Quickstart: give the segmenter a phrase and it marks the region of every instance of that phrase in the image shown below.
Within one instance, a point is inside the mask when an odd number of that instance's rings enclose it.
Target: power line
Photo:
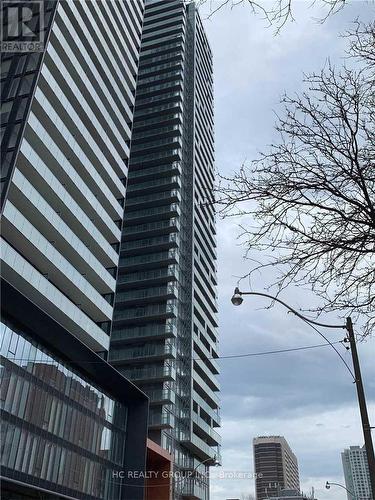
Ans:
[[[318,344],[309,346],[305,346],[293,348],[283,349],[270,351],[266,351],[255,353],[238,354],[234,355],[219,356],[218,358],[206,358],[209,359],[228,359],[248,357],[267,355],[283,353],[298,351],[312,349],[322,347],[326,347],[335,344],[341,343],[343,341],[335,341],[337,342],[330,343]],[[194,360],[201,360],[201,358],[191,358]]]
[[[307,350],[323,347],[331,347],[335,344],[343,343],[341,341],[331,342],[327,341],[327,343],[305,346],[275,350],[241,354],[225,355],[224,356],[212,357],[198,358],[200,357],[184,358],[186,359],[190,359],[194,361],[201,361],[205,359],[213,360],[242,358],[251,357],[263,356],[268,355],[277,354]],[[41,363],[50,361],[48,360],[37,360],[29,358],[6,358],[2,354],[2,357],[11,361],[35,361]],[[73,364],[77,363],[84,364],[100,364],[106,360],[98,361],[88,361],[70,360],[69,362]],[[118,360],[110,360],[113,362]]]

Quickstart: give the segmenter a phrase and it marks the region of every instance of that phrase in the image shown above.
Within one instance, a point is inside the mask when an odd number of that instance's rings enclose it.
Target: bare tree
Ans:
[[[374,78],[375,57],[375,22],[367,26],[356,23],[354,31],[349,34],[349,55],[355,59],[349,68],[345,66],[337,70],[329,64],[318,74],[305,76],[305,91],[300,95],[282,97],[283,113],[278,118],[276,127],[280,140],[249,165],[245,165],[231,178],[222,178],[217,197],[223,216],[251,216],[252,227],[242,227],[248,256],[253,263],[248,276],[269,267],[278,271],[276,281],[270,285],[279,293],[289,285],[306,285],[322,299],[322,306],[312,309],[315,313],[338,311],[365,318],[364,334],[368,334],[375,325],[375,126],[374,114],[375,94]],[[254,261],[254,251],[262,251],[262,261]],[[273,251],[266,260],[267,251]]]
[[[205,4],[209,4],[210,12],[207,17],[210,19],[216,13],[225,7],[233,8],[240,5],[248,5],[254,14],[260,14],[270,25],[275,27],[277,33],[289,20],[293,20],[293,10],[296,0],[275,0],[271,2],[268,0],[196,0],[198,6]],[[328,17],[342,9],[349,0],[318,0],[321,5],[324,13],[321,21],[325,21]]]
[[[363,66],[364,71],[366,71],[368,80],[370,84],[375,83],[375,22],[364,24],[357,20],[353,22],[354,28],[343,35],[343,36],[348,38],[349,46],[348,53],[348,57],[357,59]]]

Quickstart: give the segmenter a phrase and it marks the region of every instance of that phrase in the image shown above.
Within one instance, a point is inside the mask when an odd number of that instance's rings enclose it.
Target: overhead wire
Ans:
[[[304,346],[274,350],[255,352],[249,353],[228,355],[224,355],[216,357],[196,357],[184,358],[196,361],[201,361],[205,359],[211,360],[230,359],[253,357],[268,355],[277,354],[307,350],[323,347],[332,346],[349,370],[350,372],[350,369],[341,355],[334,346],[336,344],[340,344],[344,341],[339,341],[331,342],[322,334],[317,330],[320,335],[326,340],[326,343]],[[18,361],[20,362],[25,361],[48,362],[48,360],[37,360],[29,358],[15,358],[11,357],[7,358],[3,355],[1,356],[11,361]],[[69,360],[70,363],[75,364],[77,363],[82,364],[101,364],[104,360],[93,361],[79,360]],[[110,360],[110,362],[116,361],[118,360]]]

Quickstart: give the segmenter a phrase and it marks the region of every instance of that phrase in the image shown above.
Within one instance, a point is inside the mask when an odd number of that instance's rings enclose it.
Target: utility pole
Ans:
[[[354,376],[356,386],[362,426],[369,471],[372,496],[372,500],[375,500],[375,459],[371,431],[368,414],[359,361],[356,344],[353,325],[351,318],[347,317],[345,325],[337,325],[320,323],[304,316],[299,312],[278,298],[263,292],[254,292],[250,291],[246,292],[240,291],[237,286],[231,299],[232,304],[239,307],[243,301],[243,295],[266,297],[281,304],[298,317],[308,323],[315,325],[333,329],[346,329],[348,336],[347,340],[349,341],[352,355],[352,359],[354,374],[338,351],[334,348],[336,352],[348,369],[352,376]]]
[[[375,459],[371,431],[367,409],[365,396],[362,379],[356,344],[352,320],[349,316],[346,320],[346,327],[350,344],[353,365],[359,405],[364,439],[369,471],[372,496],[373,500],[375,500]]]

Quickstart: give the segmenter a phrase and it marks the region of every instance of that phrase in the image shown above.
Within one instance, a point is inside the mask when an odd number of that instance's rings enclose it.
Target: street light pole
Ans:
[[[369,420],[365,395],[356,344],[352,320],[348,317],[345,325],[333,325],[320,323],[304,316],[300,313],[278,298],[265,293],[255,292],[241,292],[237,286],[231,300],[234,305],[238,306],[242,304],[243,300],[242,295],[251,295],[265,297],[281,304],[297,316],[306,322],[314,325],[321,326],[326,328],[343,329],[347,331],[351,350],[354,373],[354,381],[356,385],[363,433],[366,452],[369,470],[370,482],[373,500],[375,500],[375,461],[374,450],[371,433],[371,428]]]

